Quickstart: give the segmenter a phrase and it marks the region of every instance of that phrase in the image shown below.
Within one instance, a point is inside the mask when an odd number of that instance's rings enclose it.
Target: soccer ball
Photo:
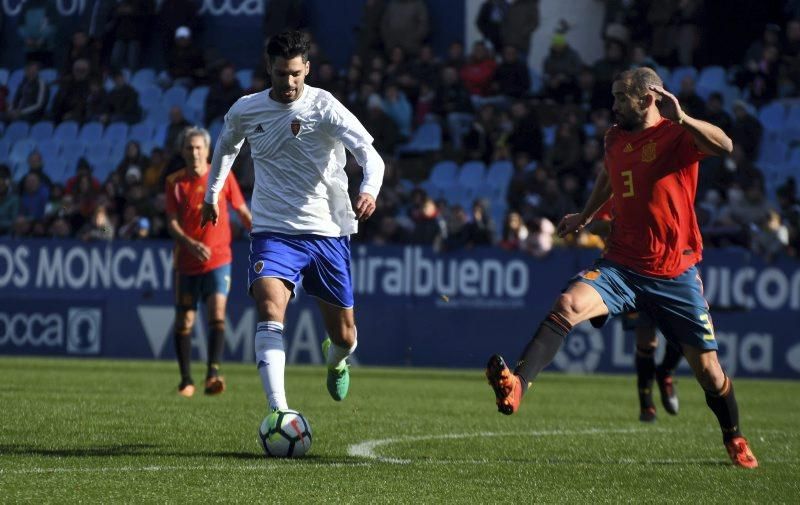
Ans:
[[[301,457],[307,453],[311,446],[312,440],[311,426],[302,414],[294,410],[286,409],[274,411],[267,416],[262,422],[259,429],[259,438],[266,455],[274,457]]]

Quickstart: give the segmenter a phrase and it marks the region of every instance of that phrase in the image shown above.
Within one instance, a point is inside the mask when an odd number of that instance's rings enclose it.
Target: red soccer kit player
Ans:
[[[185,168],[167,177],[166,186],[166,211],[168,215],[175,215],[181,227],[186,235],[201,242],[211,250],[211,258],[205,263],[192,254],[177,242],[174,260],[176,270],[185,275],[194,275],[206,273],[231,262],[232,256],[230,245],[231,235],[228,206],[220,205],[218,221],[216,226],[200,227],[201,209],[205,193],[209,171],[199,177]],[[220,196],[220,202],[228,202],[235,209],[239,209],[246,204],[240,188],[233,175],[229,175]]]
[[[698,175],[698,161],[705,156],[696,146],[691,134],[679,125],[663,118],[657,125],[640,132],[627,132],[614,125],[606,135],[605,163],[613,193],[611,200],[614,217],[612,229],[604,258],[644,275],[663,278],[675,278],[702,259],[702,240],[694,210],[694,201]]]

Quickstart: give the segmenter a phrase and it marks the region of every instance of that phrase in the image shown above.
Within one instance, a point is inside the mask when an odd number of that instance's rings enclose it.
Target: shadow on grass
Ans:
[[[176,457],[252,461],[264,460],[271,461],[284,461],[291,464],[336,465],[350,465],[363,463],[363,459],[346,456],[331,456],[311,454],[302,458],[292,459],[267,458],[263,453],[257,452],[200,450],[196,451],[183,451],[167,450],[162,446],[151,444],[123,444],[98,447],[85,447],[43,448],[35,445],[17,444],[0,444],[0,455],[35,456],[66,458],[116,457],[125,456]]]

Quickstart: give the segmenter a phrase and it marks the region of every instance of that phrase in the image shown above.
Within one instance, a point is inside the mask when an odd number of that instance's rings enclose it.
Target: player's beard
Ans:
[[[629,112],[624,114],[617,112],[615,114],[617,124],[622,130],[629,131],[640,130],[645,122],[646,113],[642,112],[640,115],[636,110],[632,110]]]

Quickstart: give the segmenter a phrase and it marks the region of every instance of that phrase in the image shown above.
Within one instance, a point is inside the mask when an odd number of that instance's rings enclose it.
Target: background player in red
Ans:
[[[658,344],[657,325],[645,312],[629,312],[621,315],[623,330],[635,332],[635,355],[634,362],[637,378],[637,388],[640,407],[639,421],[652,422],[656,420],[656,410],[652,395],[653,381],[657,383],[664,408],[670,415],[678,415],[679,403],[673,377],[674,372],[683,356],[679,345],[668,341],[661,364],[657,366],[655,362],[655,354]],[[598,211],[586,228],[593,233],[601,236],[604,240],[608,239],[613,225],[613,217],[612,200],[608,200]]]
[[[191,355],[191,332],[199,302],[204,300],[209,321],[208,369],[205,384],[205,393],[210,395],[222,393],[225,388],[224,378],[219,374],[225,339],[225,307],[230,288],[231,252],[231,231],[227,205],[220,205],[218,227],[201,227],[201,208],[208,178],[210,134],[202,128],[188,128],[183,133],[182,152],[186,166],[168,177],[166,183],[166,207],[169,231],[176,240],[174,257],[175,269],[176,310],[174,332],[176,353],[181,376],[178,393],[190,398],[195,391],[190,369]],[[220,200],[227,201],[238,214],[243,225],[249,230],[251,226],[251,214],[234,177],[230,174],[225,183]]]
[[[486,375],[495,392],[498,410],[507,415],[517,412],[523,395],[539,372],[553,360],[565,337],[574,326],[586,320],[599,327],[610,317],[636,310],[643,311],[655,319],[667,339],[681,344],[684,354],[705,394],[707,403],[719,421],[725,446],[733,463],[739,467],[754,468],[759,465],[740,431],[738,409],[731,380],[723,372],[717,356],[717,345],[707,303],[702,294],[702,283],[695,265],[702,257],[702,241],[694,212],[699,160],[708,155],[720,155],[733,151],[732,141],[720,128],[685,114],[675,96],[665,90],[661,78],[650,68],[639,68],[621,73],[611,85],[617,122],[605,136],[605,165],[582,212],[565,216],[557,227],[560,235],[581,230],[610,197],[616,214],[604,256],[592,268],[574,277],[527,345],[513,373],[509,370],[501,356],[493,354],[487,365]]]

